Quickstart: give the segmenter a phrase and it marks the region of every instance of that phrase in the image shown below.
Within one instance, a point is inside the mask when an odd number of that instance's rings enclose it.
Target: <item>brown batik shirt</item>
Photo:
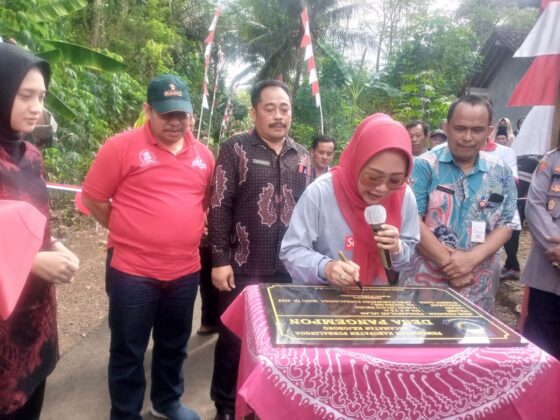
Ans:
[[[279,155],[258,136],[255,129],[232,137],[221,146],[215,168],[209,218],[209,240],[212,247],[212,267],[231,265],[235,274],[265,276],[286,271],[278,256],[282,239],[285,233],[295,205],[311,179],[310,158],[306,149],[287,137]]]

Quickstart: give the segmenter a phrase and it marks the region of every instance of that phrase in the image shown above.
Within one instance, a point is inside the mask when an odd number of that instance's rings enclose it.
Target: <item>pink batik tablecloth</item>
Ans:
[[[240,418],[254,411],[261,420],[332,419],[497,419],[504,420],[527,419],[560,419],[560,363],[531,343],[525,347],[408,348],[400,347],[383,348],[329,347],[273,347],[264,306],[258,286],[249,286],[233,303],[222,317],[223,322],[243,340],[239,372],[236,417]]]

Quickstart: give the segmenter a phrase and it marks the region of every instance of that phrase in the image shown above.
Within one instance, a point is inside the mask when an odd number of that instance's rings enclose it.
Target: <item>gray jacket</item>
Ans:
[[[352,260],[352,251],[346,247],[346,240],[353,234],[341,212],[335,197],[331,172],[320,177],[309,185],[295,207],[290,222],[288,229],[283,239],[280,253],[280,257],[295,284],[327,284],[324,271],[326,264],[330,261],[338,258],[338,251],[345,250],[348,258]],[[402,219],[400,233],[402,248],[400,252],[391,254],[393,264],[396,271],[409,262],[416,246],[420,239],[418,212],[414,195],[411,189],[407,186],[404,197],[401,215]],[[373,279],[373,284],[381,284],[380,279]]]

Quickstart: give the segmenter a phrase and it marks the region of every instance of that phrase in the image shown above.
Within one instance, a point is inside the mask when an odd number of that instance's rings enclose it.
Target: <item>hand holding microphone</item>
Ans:
[[[399,237],[399,230],[394,226],[385,224],[386,218],[387,217],[385,208],[380,205],[373,205],[366,208],[364,212],[364,216],[366,221],[370,226],[374,234],[375,239],[377,243],[379,253],[381,261],[385,269],[390,270],[392,269],[392,263],[390,253],[399,252],[401,245]]]

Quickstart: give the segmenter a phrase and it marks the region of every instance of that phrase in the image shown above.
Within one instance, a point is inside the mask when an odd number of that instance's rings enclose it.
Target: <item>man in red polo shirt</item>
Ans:
[[[106,277],[109,300],[109,324],[111,331],[109,370],[109,389],[111,400],[111,419],[140,419],[145,389],[143,361],[150,334],[153,327],[152,387],[151,392],[152,414],[158,417],[184,420],[199,419],[199,415],[179,402],[184,389],[182,368],[187,342],[191,332],[193,308],[199,283],[200,260],[198,249],[202,235],[214,162],[211,152],[193,137],[187,127],[192,114],[192,106],[187,86],[179,77],[166,74],[157,77],[150,83],[144,108],[147,121],[142,127],[119,134],[106,141],[99,151],[86,177],[83,188],[83,201],[98,222],[109,229],[109,247]]]

